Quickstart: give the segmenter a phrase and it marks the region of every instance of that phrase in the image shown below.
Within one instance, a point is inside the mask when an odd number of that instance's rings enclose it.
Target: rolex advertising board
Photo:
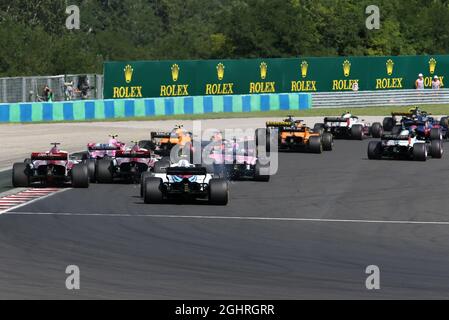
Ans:
[[[105,99],[222,95],[283,93],[298,92],[318,92],[349,91],[358,86],[358,90],[378,90],[413,89],[419,72],[423,74],[426,88],[430,88],[433,77],[437,74],[444,88],[449,76],[449,56],[434,56],[369,57],[308,58],[266,59],[167,61],[140,61],[106,62],[104,66],[105,83],[104,92]]]

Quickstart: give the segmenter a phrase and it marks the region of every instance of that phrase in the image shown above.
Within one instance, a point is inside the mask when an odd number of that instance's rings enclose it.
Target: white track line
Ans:
[[[29,201],[7,209],[8,210],[1,210],[0,208],[0,215],[10,212],[12,210],[14,210],[25,206],[36,202],[50,197],[57,194],[70,190],[70,188],[65,188],[67,189],[61,189],[47,194],[41,197],[33,197],[33,199]]]
[[[94,213],[90,214],[84,213],[63,213],[21,212],[8,212],[8,215],[41,216],[68,216],[91,217],[125,217],[146,218],[169,219],[185,219],[208,220],[235,220],[258,221],[270,221],[293,222],[332,223],[348,223],[371,224],[385,224],[408,225],[449,225],[449,221],[412,221],[390,220],[367,220],[345,219],[323,219],[301,218],[262,217],[246,217],[224,216],[199,216],[177,215],[160,215],[138,214],[104,214]]]

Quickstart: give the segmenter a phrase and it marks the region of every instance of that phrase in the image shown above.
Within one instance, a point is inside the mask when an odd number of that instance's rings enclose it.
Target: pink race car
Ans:
[[[14,187],[28,187],[35,182],[39,182],[42,184],[55,184],[62,185],[68,183],[74,188],[85,188],[89,187],[89,179],[87,166],[81,160],[77,160],[70,157],[68,152],[59,150],[59,143],[52,143],[53,147],[47,152],[42,153],[34,152],[31,154],[31,158],[26,160],[22,163],[16,163],[13,165],[12,180]]]
[[[234,139],[221,141],[213,139],[216,143],[220,141],[212,150],[208,157],[214,161],[212,167],[208,166],[210,171],[212,171],[217,175],[223,176],[228,179],[233,180],[248,178],[258,181],[269,181],[270,175],[262,173],[263,169],[269,168],[270,164],[262,164],[257,156],[257,152],[256,148],[250,148],[247,146],[252,144],[251,141]]]
[[[119,150],[115,152],[115,158],[107,158],[96,160],[95,177],[99,183],[112,183],[115,179],[128,180],[136,183],[140,182],[141,174],[150,171],[158,160],[158,157],[156,156],[149,150],[139,147],[139,142],[133,142],[134,146],[130,148],[126,148],[125,150]]]
[[[85,162],[88,168],[89,176],[91,182],[95,182],[95,172],[96,164],[97,160],[102,159],[112,159],[116,157],[117,152],[125,150],[125,143],[119,142],[117,139],[118,135],[110,135],[109,143],[88,143],[87,148],[88,149],[86,155]]]

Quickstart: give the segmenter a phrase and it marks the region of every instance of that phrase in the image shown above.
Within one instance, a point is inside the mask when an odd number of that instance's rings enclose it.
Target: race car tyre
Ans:
[[[381,159],[382,153],[382,143],[378,141],[370,141],[368,147],[368,159],[373,160],[377,160]]]
[[[112,162],[106,159],[96,160],[96,168],[95,172],[96,180],[99,183],[112,183],[113,181],[112,166]]]
[[[442,132],[440,128],[433,128],[431,129],[430,138],[432,140],[442,140]]]
[[[413,157],[415,161],[426,161],[427,159],[427,147],[425,143],[415,143],[413,147]]]
[[[323,134],[325,129],[325,125],[322,123],[316,123],[314,126],[313,130],[315,133],[319,133],[321,135]]]
[[[140,181],[140,197],[144,197],[145,192],[146,182],[147,178],[153,177],[151,172],[144,172],[141,174]]]
[[[96,160],[94,159],[89,159],[85,161],[86,165],[88,169],[89,178],[91,183],[95,183],[96,181],[95,173],[96,167]]]
[[[13,165],[12,176],[12,181],[13,187],[18,188],[22,188],[29,187],[30,183],[29,173],[28,175],[29,168],[28,164],[24,163],[16,163]]]
[[[441,159],[443,155],[443,148],[442,141],[438,140],[432,140],[430,146],[430,154],[432,158]]]
[[[392,130],[395,125],[395,120],[391,117],[385,117],[383,121],[383,127],[385,131],[392,131]]]
[[[223,179],[211,179],[209,182],[209,202],[214,205],[227,205],[229,196],[229,189],[227,181]]]
[[[373,123],[371,129],[371,136],[374,138],[381,138],[381,137],[383,134],[383,129],[381,124],[379,123]]]
[[[353,139],[358,140],[363,140],[363,135],[364,137],[363,130],[363,126],[361,125],[353,125],[351,128],[351,135]]]
[[[156,162],[153,169],[154,173],[165,173],[167,167],[170,167],[170,161],[168,160],[161,160],[157,162]]]
[[[334,142],[333,139],[333,135],[330,133],[325,132],[322,136],[322,140],[323,150],[326,151],[331,151],[333,150],[333,146]]]
[[[88,188],[89,186],[89,180],[88,167],[84,164],[78,164],[73,167],[71,171],[72,179],[72,187],[75,188]]]
[[[89,153],[87,152],[82,152],[81,155],[81,160],[83,160],[83,161],[88,159]]]
[[[256,148],[258,147],[260,143],[263,143],[263,138],[265,135],[265,151],[266,153],[270,153],[271,147],[273,145],[273,141],[271,138],[271,130],[267,128],[258,128],[260,129],[256,129],[255,134]]]
[[[269,162],[266,164],[262,165],[259,160],[257,160],[255,165],[254,172],[254,179],[255,181],[268,182],[270,179],[269,168],[270,170],[270,162]]]
[[[150,177],[146,179],[144,190],[144,202],[147,204],[154,204],[161,203],[163,199],[163,194],[161,188],[162,183],[162,179],[154,177]]]
[[[439,122],[441,126],[446,127],[446,129],[449,125],[449,118],[447,117],[442,117]]]
[[[308,147],[310,152],[313,153],[321,154],[323,150],[322,140],[320,136],[313,136],[309,138],[309,142]]]

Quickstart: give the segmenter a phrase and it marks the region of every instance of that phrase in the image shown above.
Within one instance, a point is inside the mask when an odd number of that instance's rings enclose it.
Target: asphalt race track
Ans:
[[[423,163],[407,161],[368,161],[366,154],[368,141],[336,141],[335,150],[322,155],[281,153],[279,173],[268,183],[232,182],[230,204],[226,207],[216,207],[197,203],[185,204],[145,205],[138,196],[139,188],[135,185],[94,185],[88,190],[68,190],[0,216],[0,298],[76,298],[199,299],[298,299],[321,298],[327,299],[434,298],[449,298],[449,156]],[[365,267],[376,264],[381,270],[381,290],[369,291],[365,288]],[[65,287],[67,265],[78,265],[81,271],[81,291],[68,291]],[[449,153],[449,144],[444,145]]]
[[[6,170],[4,171],[0,171],[0,194],[7,191],[12,188],[11,183],[11,174],[12,174],[11,170]]]

